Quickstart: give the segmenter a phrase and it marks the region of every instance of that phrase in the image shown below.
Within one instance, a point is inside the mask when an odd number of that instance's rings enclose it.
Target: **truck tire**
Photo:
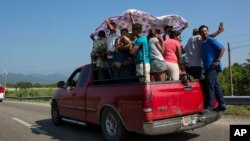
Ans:
[[[52,104],[51,111],[52,121],[54,125],[61,125],[62,122],[61,117],[59,113],[59,111],[58,106],[56,102],[53,102]]]
[[[0,100],[1,103],[3,100]]]
[[[107,141],[122,141],[126,139],[127,133],[127,132],[122,123],[121,120],[118,115],[113,109],[109,108],[105,108],[102,113],[101,116],[101,126],[102,132],[104,136]]]

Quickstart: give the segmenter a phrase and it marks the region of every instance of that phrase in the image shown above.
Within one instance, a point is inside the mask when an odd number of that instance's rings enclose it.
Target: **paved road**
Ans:
[[[61,126],[54,126],[50,119],[50,105],[46,104],[34,104],[14,102],[9,102],[5,101],[2,103],[0,103],[0,141],[52,141],[56,140],[65,141],[103,141],[103,137],[100,128],[97,126],[81,126],[68,123]],[[137,134],[132,134],[130,141],[182,141],[229,141],[229,124],[250,124],[250,117],[232,116],[228,116],[224,115],[220,120],[214,123],[201,128],[185,132],[176,133],[167,135],[155,136],[148,136]]]

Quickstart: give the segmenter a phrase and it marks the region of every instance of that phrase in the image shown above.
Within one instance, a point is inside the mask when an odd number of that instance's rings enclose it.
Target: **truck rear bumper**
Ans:
[[[218,112],[208,112],[210,113],[200,114],[196,114],[174,118],[162,120],[154,121],[150,123],[146,122],[143,124],[144,134],[149,135],[153,135],[166,134],[175,132],[188,130],[198,128],[206,125],[215,121],[219,119],[221,114]],[[189,122],[188,120],[189,118],[190,120]],[[187,122],[186,120],[187,119]]]

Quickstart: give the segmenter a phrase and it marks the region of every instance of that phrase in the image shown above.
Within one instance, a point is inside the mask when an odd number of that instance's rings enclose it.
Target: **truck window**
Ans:
[[[68,80],[66,84],[68,86],[75,87],[76,86],[80,75],[81,69],[76,69],[78,70],[74,71]]]
[[[80,81],[79,84],[80,82],[79,86],[81,87],[84,87],[86,85],[88,78],[90,70],[90,67],[84,67],[82,71],[82,74],[79,80]]]

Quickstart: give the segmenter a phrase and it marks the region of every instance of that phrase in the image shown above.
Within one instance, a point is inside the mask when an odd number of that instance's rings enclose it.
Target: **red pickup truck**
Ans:
[[[220,112],[213,112],[203,113],[205,97],[204,96],[202,86],[202,81],[194,80],[189,82],[175,81],[154,82],[146,83],[119,83],[119,81],[99,83],[95,83],[93,80],[93,73],[91,65],[86,65],[76,69],[69,78],[66,83],[63,81],[58,82],[58,89],[52,98],[51,107],[52,120],[55,125],[59,125],[63,121],[73,122],[79,124],[90,123],[100,125],[105,139],[109,141],[123,140],[129,131],[149,135],[154,135],[165,134],[197,128],[212,123],[220,118]],[[215,100],[215,107],[219,106]]]

